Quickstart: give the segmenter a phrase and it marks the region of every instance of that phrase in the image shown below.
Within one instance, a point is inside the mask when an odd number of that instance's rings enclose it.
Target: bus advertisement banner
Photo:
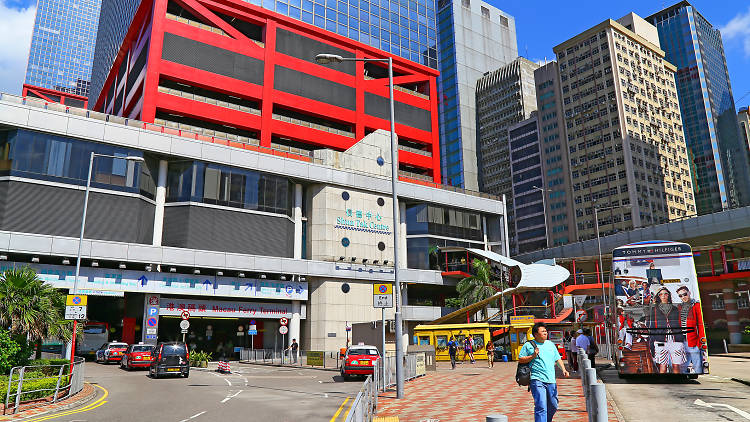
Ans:
[[[697,375],[707,373],[706,337],[698,288],[698,284],[691,247],[685,243],[653,241],[627,245],[613,250],[613,282],[617,329],[616,341],[617,345],[618,371],[623,374],[645,374],[652,373]]]

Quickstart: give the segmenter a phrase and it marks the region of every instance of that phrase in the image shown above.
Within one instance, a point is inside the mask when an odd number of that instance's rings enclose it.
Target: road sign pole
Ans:
[[[381,361],[382,374],[383,386],[383,390],[385,390],[385,375],[386,371],[385,367],[385,363],[386,350],[385,352],[386,344],[386,340],[385,317],[385,308],[381,308],[381,320],[382,338]]]

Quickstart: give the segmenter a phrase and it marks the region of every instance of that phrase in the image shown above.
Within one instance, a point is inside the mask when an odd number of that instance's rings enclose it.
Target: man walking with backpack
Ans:
[[[519,364],[529,364],[531,369],[529,389],[532,394],[535,404],[534,418],[535,422],[550,422],[558,408],[558,402],[555,369],[555,363],[559,366],[564,377],[568,377],[569,373],[565,368],[564,364],[555,344],[549,340],[545,322],[539,322],[534,324],[532,331],[534,338],[526,343],[519,354]]]
[[[451,339],[447,344],[451,363],[452,369],[455,369],[456,365],[456,358],[458,347],[458,345],[455,339],[455,337],[451,337]]]

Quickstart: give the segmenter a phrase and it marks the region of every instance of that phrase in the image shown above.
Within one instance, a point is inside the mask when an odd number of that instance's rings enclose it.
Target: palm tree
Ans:
[[[502,280],[494,277],[490,266],[487,262],[475,258],[472,262],[472,267],[474,270],[475,274],[461,280],[457,285],[457,291],[464,307],[486,299],[502,291],[505,287]],[[485,306],[482,311],[486,319],[487,311]]]
[[[45,338],[53,336],[68,340],[72,334],[72,324],[62,318],[65,301],[64,295],[53,287],[40,280],[35,271],[28,267],[7,269],[0,276],[0,326],[8,328],[12,335],[23,335],[29,340],[34,340],[38,342]]]

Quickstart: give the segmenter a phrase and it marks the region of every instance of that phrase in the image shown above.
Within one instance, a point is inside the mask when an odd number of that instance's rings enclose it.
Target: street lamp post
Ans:
[[[393,225],[394,257],[395,303],[395,318],[396,356],[396,382],[397,398],[402,399],[404,395],[404,374],[403,367],[404,353],[402,341],[401,291],[399,273],[399,212],[397,192],[398,168],[398,150],[395,135],[393,70],[392,58],[379,59],[357,58],[346,58],[339,55],[329,54],[318,54],[315,59],[319,64],[340,63],[346,61],[381,62],[388,64],[390,122],[392,189]],[[383,350],[383,358],[386,352]]]
[[[601,285],[602,291],[604,322],[605,333],[607,344],[607,353],[610,360],[612,359],[611,346],[609,331],[607,326],[608,318],[607,320],[608,309],[603,279],[603,271],[602,254],[600,238],[600,233],[598,219],[598,211],[606,211],[611,210],[615,207],[598,208],[595,204],[593,208],[594,213],[596,234],[598,249],[598,259],[599,269],[598,280]],[[631,208],[631,205],[626,205],[622,208]]]
[[[78,283],[79,279],[83,240],[85,231],[85,224],[87,213],[87,208],[89,197],[93,164],[95,157],[104,157],[116,159],[123,159],[134,162],[142,162],[146,161],[142,157],[134,156],[119,157],[114,155],[98,154],[92,151],[90,156],[84,200],[77,257],[75,275],[72,294],[77,294]],[[77,320],[74,320],[73,331],[71,342],[71,364],[73,363],[75,352],[77,324]]]

